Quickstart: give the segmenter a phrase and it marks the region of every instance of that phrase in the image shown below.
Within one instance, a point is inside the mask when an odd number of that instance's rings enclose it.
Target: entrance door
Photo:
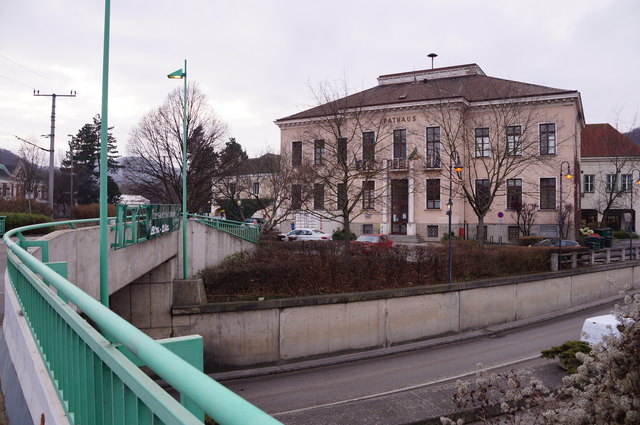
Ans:
[[[408,211],[408,179],[396,179],[391,181],[391,197],[392,201],[391,206],[391,233],[398,235],[407,235]]]

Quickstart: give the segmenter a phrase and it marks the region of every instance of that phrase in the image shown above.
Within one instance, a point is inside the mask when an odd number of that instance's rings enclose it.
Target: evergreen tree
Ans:
[[[71,150],[66,152],[66,156],[62,163],[62,172],[71,174],[71,166],[73,161],[74,187],[74,200],[79,204],[86,204],[98,202],[99,198],[100,154],[100,145],[101,121],[100,115],[93,116],[93,122],[85,124],[73,138],[70,144]],[[116,144],[116,140],[111,131],[113,127],[109,127],[108,131],[107,150],[108,160],[107,165],[108,173],[113,173],[120,167],[117,162],[118,154]],[[112,177],[108,175],[108,203],[116,203],[121,193],[117,184]]]

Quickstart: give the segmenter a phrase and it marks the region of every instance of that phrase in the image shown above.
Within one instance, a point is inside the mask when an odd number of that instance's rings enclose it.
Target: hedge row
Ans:
[[[429,245],[412,247],[398,246],[383,251],[344,256],[342,242],[262,242],[254,252],[232,255],[218,267],[205,269],[201,273],[210,302],[228,301],[261,297],[288,297],[399,288],[444,283],[448,280],[448,257],[446,245]],[[483,247],[473,241],[453,241],[453,271],[454,281],[465,281],[502,276],[544,272],[550,269],[550,249],[508,246],[500,247]]]
[[[49,217],[45,215],[37,214],[20,213],[10,212],[0,212],[0,216],[6,216],[5,221],[5,231],[24,226],[43,223],[52,222],[53,220]],[[46,233],[52,229],[50,228],[46,228],[42,229],[38,229],[35,233]]]

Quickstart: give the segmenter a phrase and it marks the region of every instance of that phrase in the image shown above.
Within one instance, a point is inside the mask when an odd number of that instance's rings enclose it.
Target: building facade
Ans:
[[[579,173],[580,137],[584,124],[581,100],[578,92],[489,77],[475,64],[458,66],[379,76],[377,86],[348,96],[341,96],[323,91],[319,106],[275,121],[281,131],[281,150],[292,166],[311,170],[312,179],[294,184],[292,203],[300,203],[296,217],[313,217],[326,232],[343,227],[343,215],[350,214],[350,231],[357,234],[378,232],[436,241],[448,234],[450,210],[453,235],[507,242],[525,233],[555,237],[562,227],[564,235],[575,236],[575,224],[580,221],[580,200],[575,189],[575,179],[565,178]],[[527,226],[524,211],[528,208],[531,216]]]
[[[581,183],[580,192],[582,208],[581,214],[582,224],[593,229],[602,226],[611,228],[615,230],[628,230],[630,225],[635,232],[639,224],[632,201],[632,190],[634,190],[635,203],[639,204],[640,191],[636,182],[640,179],[640,147],[618,131],[609,124],[587,124],[583,130],[581,140],[582,144],[581,155]]]

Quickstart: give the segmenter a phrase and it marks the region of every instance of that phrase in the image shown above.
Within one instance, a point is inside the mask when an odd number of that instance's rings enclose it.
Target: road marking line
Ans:
[[[454,376],[440,379],[429,382],[393,390],[378,393],[335,402],[328,403],[297,409],[274,413],[272,413],[273,416],[277,416],[306,411],[315,409],[340,405],[358,401],[361,401],[378,397],[390,395],[397,393],[414,390],[420,388],[438,384],[463,378],[480,373],[489,371],[540,358],[540,354],[535,355],[505,363],[484,368]]]

